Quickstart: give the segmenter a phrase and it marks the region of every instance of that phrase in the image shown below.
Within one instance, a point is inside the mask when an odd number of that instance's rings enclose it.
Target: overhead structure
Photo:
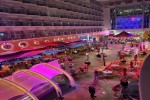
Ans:
[[[22,70],[18,71],[9,77],[7,77],[7,79],[14,82],[15,83],[20,85],[25,88],[29,91],[37,94],[35,95],[38,96],[41,94],[42,94],[40,90],[42,90],[42,92],[45,91],[47,91],[53,87],[54,87],[54,88],[56,91],[58,97],[60,97],[61,94],[62,96],[62,92],[58,85],[54,82],[46,77],[40,74],[30,70]],[[45,88],[46,87],[48,88]]]
[[[37,64],[31,67],[33,68],[29,69],[31,70],[38,73],[42,74],[42,75],[47,77],[47,78],[51,79],[55,76],[61,74],[65,74],[68,78],[70,82],[70,85],[73,87],[75,87],[75,82],[71,75],[69,73],[62,69],[58,67],[56,67],[47,63],[39,63],[41,64]]]
[[[5,100],[9,100],[13,99],[14,100],[18,99],[19,100],[27,98],[26,99],[38,100],[38,98],[30,92],[21,86],[15,83],[5,79],[0,79],[0,91],[1,89],[0,95],[1,99]]]
[[[121,38],[126,37],[124,38],[135,36],[132,34],[128,33],[124,31],[122,31],[122,32],[114,36],[116,37],[120,37]]]
[[[52,90],[53,86],[56,91],[58,97],[61,98],[62,98],[62,92],[60,88],[57,83],[55,83],[52,79],[56,76],[62,74],[66,75],[67,76],[69,81],[70,81],[70,86],[75,87],[75,82],[71,75],[67,72],[65,70],[61,69],[59,64],[58,61],[59,60],[57,60],[47,63],[43,63],[35,65],[29,69],[28,70],[26,69],[18,71],[14,73],[10,76],[3,78],[5,79],[0,79],[0,84],[1,84],[0,88],[1,90],[5,90],[8,92],[0,92],[0,95],[3,100],[7,100],[11,98],[16,99],[16,98],[21,100],[23,98],[30,98],[33,100],[38,100],[38,98],[36,98],[42,95],[42,93],[43,93],[47,91]],[[7,94],[9,93],[9,95],[8,96],[4,96],[7,95]],[[28,95],[25,95],[26,94]]]

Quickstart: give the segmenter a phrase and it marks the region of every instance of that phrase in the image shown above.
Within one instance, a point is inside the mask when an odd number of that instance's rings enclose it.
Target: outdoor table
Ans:
[[[113,73],[111,72],[113,71],[108,70],[104,70],[103,73],[107,76]]]
[[[119,67],[119,64],[111,64],[111,67]]]
[[[125,51],[124,53],[125,55],[129,55],[130,53],[130,51]]]
[[[128,72],[127,75],[131,77],[137,75],[135,72]]]
[[[125,64],[126,62],[126,60],[120,60],[121,65],[122,64]]]
[[[132,67],[136,68],[140,68],[140,66],[139,65],[135,65]]]
[[[105,66],[101,66],[97,71],[99,72],[103,71],[108,67]]]
[[[126,49],[125,52],[130,52],[131,50],[130,49]]]
[[[138,55],[141,56],[143,55],[143,52],[139,52]]]

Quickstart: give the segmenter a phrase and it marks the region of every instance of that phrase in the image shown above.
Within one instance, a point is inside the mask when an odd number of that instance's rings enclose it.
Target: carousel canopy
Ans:
[[[116,35],[114,36],[116,37],[131,37],[135,35],[131,34],[130,34],[124,31]]]

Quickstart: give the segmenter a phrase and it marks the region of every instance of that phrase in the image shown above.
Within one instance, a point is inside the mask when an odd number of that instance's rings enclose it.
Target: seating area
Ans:
[[[44,62],[48,62],[47,63],[51,61],[59,59],[60,62],[64,62],[68,61],[70,56],[72,57],[70,58],[75,58],[75,55],[77,56],[80,55],[81,52],[86,52],[84,51],[88,50],[88,46],[85,44],[81,44],[83,45],[79,45],[75,47],[69,46],[65,48],[69,48],[71,49],[57,48],[52,48],[52,49],[31,51],[26,53],[26,52],[22,54],[21,53],[15,54],[14,53],[12,57],[15,59],[11,59],[11,55],[10,57],[1,57],[1,65],[0,76],[3,77],[10,75],[14,72],[22,69],[28,69],[32,67],[33,65]],[[75,54],[74,54],[73,50],[77,50],[77,54]],[[79,42],[78,44],[80,44]]]

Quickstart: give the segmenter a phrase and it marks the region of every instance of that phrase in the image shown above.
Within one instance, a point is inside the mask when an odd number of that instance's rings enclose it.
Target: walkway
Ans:
[[[98,69],[103,67],[103,63],[102,59],[100,60],[99,61],[96,57],[96,51],[94,52],[90,52],[89,55],[90,55],[89,59],[91,63],[88,73],[85,73],[80,76],[81,79],[77,80],[76,79],[77,88],[71,92],[64,95],[65,100],[91,100],[90,95],[88,91],[88,87],[93,83],[93,72]],[[112,87],[118,84],[119,84],[119,78],[114,78],[116,79],[107,79],[99,80],[99,84],[96,85],[96,96],[97,96],[95,100],[114,100],[113,98]],[[107,56],[106,58],[106,62],[108,61],[112,61],[117,60],[120,58],[116,55],[119,53],[117,53],[122,47],[122,45],[110,45],[110,49],[112,50],[104,50]],[[86,59],[86,56],[80,56],[73,60],[76,70],[79,66],[83,65]],[[127,63],[130,63],[127,61],[129,61],[134,57],[126,57]],[[143,58],[138,58],[141,59],[145,59],[145,57]]]

